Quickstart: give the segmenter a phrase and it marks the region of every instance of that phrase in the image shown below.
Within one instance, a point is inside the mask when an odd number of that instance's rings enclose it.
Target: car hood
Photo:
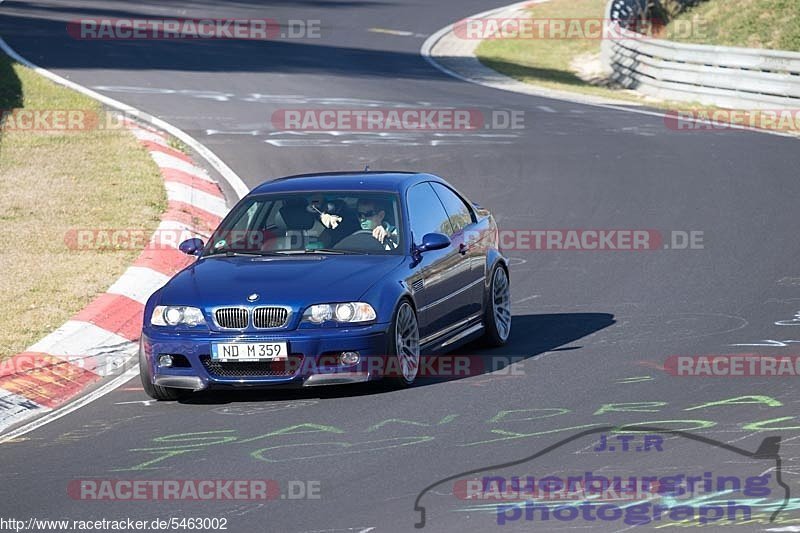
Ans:
[[[207,308],[217,306],[248,304],[248,296],[254,293],[260,295],[256,304],[269,305],[285,305],[296,307],[316,303],[356,300],[379,279],[386,276],[404,260],[400,256],[360,255],[334,255],[311,254],[295,257],[218,257],[202,259],[179,273],[161,289],[160,304],[173,305],[189,305]]]

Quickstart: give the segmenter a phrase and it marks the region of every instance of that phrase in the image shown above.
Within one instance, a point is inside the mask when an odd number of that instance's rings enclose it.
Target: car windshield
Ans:
[[[312,253],[349,254],[402,254],[402,233],[400,229],[400,208],[397,194],[353,191],[322,191],[314,192],[271,194],[255,196],[239,205],[222,223],[212,236],[203,253],[203,257],[238,254],[271,255],[277,254],[284,255]]]

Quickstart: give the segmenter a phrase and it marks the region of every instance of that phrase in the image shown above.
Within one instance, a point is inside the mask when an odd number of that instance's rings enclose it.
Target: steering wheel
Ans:
[[[386,251],[383,244],[373,237],[372,230],[359,230],[344,238],[334,245],[333,249],[346,251],[346,250],[366,252]]]

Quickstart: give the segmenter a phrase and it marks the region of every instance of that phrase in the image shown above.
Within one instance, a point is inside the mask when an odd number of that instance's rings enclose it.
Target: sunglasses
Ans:
[[[375,210],[369,210],[371,211],[367,211],[363,212],[359,211],[358,214],[359,219],[364,219],[369,218],[375,216],[375,215],[377,211]]]

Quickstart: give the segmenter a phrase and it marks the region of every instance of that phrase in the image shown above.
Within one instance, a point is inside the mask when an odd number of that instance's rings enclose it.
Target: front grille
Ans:
[[[254,310],[253,317],[253,325],[257,328],[265,329],[268,328],[279,328],[285,326],[288,318],[288,311],[286,308],[278,307],[259,307]]]
[[[219,327],[227,329],[246,329],[248,322],[248,313],[247,309],[241,308],[220,308],[215,311],[215,320]]]
[[[225,362],[215,361],[207,357],[201,359],[204,366],[209,373],[214,376],[225,377],[267,377],[292,376],[301,368],[303,360],[303,355],[292,355],[286,361],[262,362]]]

